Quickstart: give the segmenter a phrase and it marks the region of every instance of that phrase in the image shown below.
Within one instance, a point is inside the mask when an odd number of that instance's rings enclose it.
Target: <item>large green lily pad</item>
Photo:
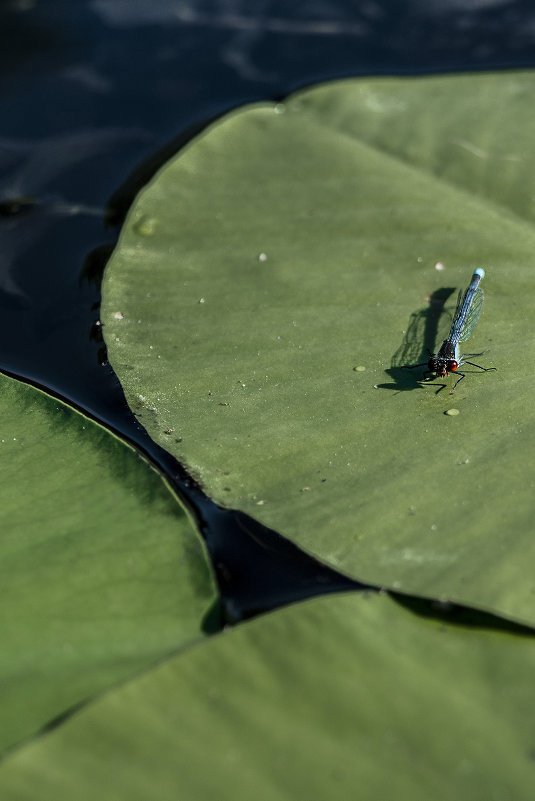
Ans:
[[[0,374],[0,702],[1,712],[0,750],[32,734],[66,710],[202,637],[203,620],[216,594],[201,542],[177,500],[159,476],[129,448],[95,423],[35,389]]]
[[[535,721],[525,705],[533,694],[535,639],[528,637],[444,626],[436,622],[417,618],[386,596],[350,595],[320,599],[290,607],[218,636],[103,697],[50,734],[18,750],[0,766],[0,795],[4,801],[34,801],[37,787],[40,801],[113,799],[117,801],[194,799],[200,801],[260,798],[264,801],[347,799],[394,799],[416,801],[463,799],[486,801],[491,798],[531,801],[535,776]]]
[[[111,362],[125,388],[128,401],[154,439],[177,456],[219,504],[244,510],[340,571],[358,579],[414,593],[452,599],[535,624],[535,606],[532,466],[535,441],[532,364],[535,342],[526,321],[532,317],[535,240],[533,224],[515,213],[528,195],[535,198],[534,143],[522,133],[519,150],[510,130],[529,131],[535,122],[535,81],[531,73],[500,75],[394,80],[350,80],[307,90],[279,105],[255,105],[228,115],[167,164],[136,200],[104,278],[102,315]],[[417,382],[424,371],[402,371],[399,353],[411,353],[418,362],[428,358],[416,319],[425,320],[430,293],[466,286],[475,267],[485,266],[486,306],[468,351],[492,350],[478,361],[498,372],[469,374],[454,393]],[[507,174],[506,188],[494,175]],[[407,330],[419,336],[407,344]],[[454,407],[458,416],[443,414]]]

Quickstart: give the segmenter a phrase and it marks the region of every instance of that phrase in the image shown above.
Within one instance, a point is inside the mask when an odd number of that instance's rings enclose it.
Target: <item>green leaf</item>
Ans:
[[[163,169],[137,199],[105,275],[102,319],[111,361],[136,412],[155,441],[175,454],[219,504],[244,510],[338,570],[357,579],[417,594],[450,599],[535,624],[532,458],[535,445],[532,374],[525,368],[534,361],[534,339],[526,322],[532,318],[534,231],[525,197],[535,197],[534,144],[529,134],[535,121],[535,86],[531,73],[396,80],[350,80],[307,90],[281,105],[255,105],[231,114],[209,129]],[[492,350],[475,361],[498,372],[470,372],[451,397],[452,379],[439,395],[436,384],[419,384],[424,370],[403,371],[402,354],[427,362],[429,293],[465,287],[475,267],[486,266],[486,306],[467,351]],[[511,129],[521,131],[518,148]]]
[[[0,375],[0,706],[2,710],[0,745],[3,749],[32,734],[66,710],[201,637],[203,618],[216,595],[202,545],[188,518],[160,477],[128,447],[95,423],[38,390]]]
[[[405,79],[386,78],[358,82],[358,89],[349,97],[344,83],[326,85],[306,93],[300,98],[304,108],[312,107],[316,115],[335,115],[339,129],[394,157],[433,174],[441,180],[458,186],[508,209],[522,219],[535,221],[535,149],[531,130],[535,87],[532,71],[484,74]]]
[[[534,715],[526,714],[526,701],[532,694],[535,665],[535,641],[531,637],[446,626],[408,613],[387,596],[353,594],[313,600],[260,618],[214,638],[103,697],[52,732],[8,757],[0,768],[0,793],[3,801],[33,801],[37,789],[40,801],[112,799],[117,801],[194,799],[204,801],[260,798],[264,801],[347,799],[373,800],[448,801],[455,798],[483,801],[494,798],[530,801],[533,796],[535,731]]]

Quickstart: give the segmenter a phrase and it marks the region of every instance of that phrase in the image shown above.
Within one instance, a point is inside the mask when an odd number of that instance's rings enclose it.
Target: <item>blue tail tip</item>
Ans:
[[[473,272],[478,275],[479,275],[481,279],[484,278],[485,274],[485,270],[482,268],[478,268]]]

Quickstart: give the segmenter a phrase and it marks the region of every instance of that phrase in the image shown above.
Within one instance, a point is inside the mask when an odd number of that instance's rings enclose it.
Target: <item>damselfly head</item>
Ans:
[[[444,377],[447,374],[446,363],[443,359],[439,359],[435,357],[431,357],[428,362],[428,370],[435,373],[437,377],[438,376]]]
[[[453,359],[448,359],[433,357],[428,360],[428,370],[435,373],[437,377],[446,377],[448,373],[456,371],[458,367],[458,362]]]

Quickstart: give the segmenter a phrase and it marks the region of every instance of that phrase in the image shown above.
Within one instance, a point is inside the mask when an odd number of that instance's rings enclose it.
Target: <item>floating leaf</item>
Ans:
[[[525,705],[534,692],[535,640],[531,637],[451,626],[419,618],[386,596],[355,594],[317,599],[270,614],[211,639],[98,700],[51,733],[13,753],[0,767],[0,793],[3,801],[33,801],[37,789],[40,801],[112,799],[118,801],[194,799],[200,801],[260,798],[264,801],[344,799],[417,801],[463,799],[482,801],[497,798],[532,801],[534,774],[535,721]]]
[[[201,637],[203,619],[214,599],[214,587],[200,540],[175,497],[149,465],[102,427],[36,389],[0,375],[0,705],[2,710],[1,749],[33,733],[66,710]]]
[[[535,197],[532,138],[522,134],[520,150],[510,136],[511,128],[529,132],[535,117],[531,74],[510,74],[395,80],[350,80],[306,90],[281,105],[255,105],[233,113],[207,130],[163,169],[137,199],[105,275],[103,317],[110,358],[132,406],[155,441],[176,455],[219,504],[244,510],[338,570],[354,578],[418,594],[451,599],[534,624],[535,616],[532,464],[535,441],[532,376],[526,368],[534,358],[534,340],[524,322],[532,317],[534,230],[531,223],[515,215],[527,193]],[[457,289],[466,286],[476,266],[485,266],[486,306],[468,351],[491,349],[478,363],[499,368],[486,374],[473,369],[450,397],[452,381],[437,395],[440,383],[421,385],[422,370],[404,371],[402,355],[427,363],[427,346],[436,347],[441,303],[445,315]],[[495,177],[507,170],[507,187]],[[141,222],[151,220],[150,237]]]

